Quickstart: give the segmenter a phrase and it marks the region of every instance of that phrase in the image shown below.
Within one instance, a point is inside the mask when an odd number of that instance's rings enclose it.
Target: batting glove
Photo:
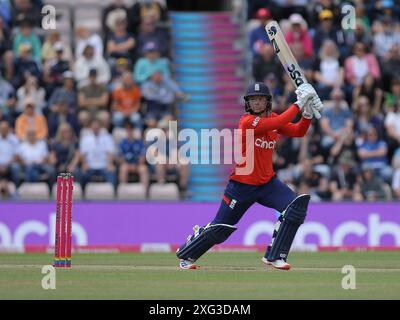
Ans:
[[[322,116],[321,115],[324,106],[323,106],[322,102],[318,96],[316,96],[312,98],[309,104],[311,110],[315,117],[318,119]]]
[[[313,110],[310,105],[311,103],[311,101],[308,101],[304,107],[302,113],[302,117],[306,119],[312,119],[313,117]]]
[[[295,92],[297,96],[297,100],[295,103],[299,108],[302,112],[307,102],[310,98],[318,97],[316,92],[312,85],[308,83],[306,83],[301,85],[297,88]]]

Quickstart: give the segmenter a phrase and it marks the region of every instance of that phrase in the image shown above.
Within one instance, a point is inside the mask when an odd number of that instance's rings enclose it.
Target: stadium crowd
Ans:
[[[278,176],[299,192],[312,194],[312,199],[318,201],[335,200],[368,201],[400,199],[400,2],[391,0],[371,1],[335,1],[331,0],[309,1],[304,0],[288,1],[284,0],[268,1],[249,0],[247,25],[253,77],[256,81],[264,81],[273,92],[273,110],[279,112],[294,100],[294,88],[276,56],[263,28],[270,19],[279,20],[287,41],[306,76],[316,88],[325,106],[323,117],[320,121],[315,121],[304,139],[287,139],[282,136],[278,143],[275,164]],[[342,14],[342,6],[351,4],[355,14],[354,25],[349,22],[346,9]]]
[[[185,192],[187,183],[187,168],[171,167],[164,165],[150,166],[145,159],[145,145],[143,138],[146,130],[157,127],[165,130],[168,121],[175,118],[174,102],[187,98],[173,78],[171,71],[170,36],[168,11],[164,1],[136,1],[128,7],[123,0],[110,1],[103,7],[101,29],[95,30],[78,19],[71,19],[72,41],[64,41],[59,30],[42,30],[42,10],[44,3],[39,0],[0,1],[0,182],[1,198],[13,197],[8,185],[11,180],[17,189],[23,182],[46,182],[51,191],[59,172],[71,172],[84,189],[87,182],[109,182],[116,188],[119,183],[138,180],[147,190],[151,182],[165,183],[170,178],[179,185],[180,191]],[[71,5],[70,10],[80,7]]]
[[[110,1],[102,10],[100,28],[94,30],[78,19],[71,19],[73,33],[72,42],[64,41],[59,30],[42,30],[42,0],[1,0],[0,5],[0,198],[14,197],[9,188],[10,180],[18,188],[22,183],[44,181],[51,191],[58,172],[71,171],[84,189],[88,182],[107,181],[116,188],[119,184],[138,181],[148,189],[152,182],[163,184],[171,179],[178,184],[182,195],[186,193],[189,171],[188,166],[149,165],[145,160],[146,145],[143,139],[147,129],[159,127],[168,133],[168,121],[176,118],[175,101],[188,99],[173,79],[168,11],[164,1],[156,0],[136,1],[128,7],[123,0]],[[338,2],[333,0],[247,0],[248,18],[247,24],[252,78],[267,84],[273,95],[273,110],[279,113],[295,99],[294,88],[284,72],[264,31],[264,25],[272,18],[280,22],[288,43],[308,78],[315,86],[324,102],[325,110],[321,121],[315,121],[304,139],[279,139],[274,161],[278,176],[300,193],[311,193],[313,200],[388,200],[400,197],[400,3],[396,0]],[[354,5],[356,17],[354,27],[342,28],[342,7],[346,4]]]

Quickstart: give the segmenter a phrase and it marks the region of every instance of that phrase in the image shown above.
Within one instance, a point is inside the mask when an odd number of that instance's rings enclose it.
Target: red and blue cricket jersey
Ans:
[[[286,111],[279,115],[275,113],[271,113],[269,117],[260,117],[248,114],[243,115],[239,123],[239,129],[242,129],[241,133],[242,157],[245,159],[246,155],[246,129],[254,129],[254,146],[253,150],[254,154],[254,166],[252,172],[246,175],[236,174],[235,169],[229,179],[242,183],[252,185],[261,185],[270,181],[275,175],[273,164],[272,155],[277,143],[278,135],[284,135],[290,137],[303,137],[306,133],[312,121],[302,117],[300,121],[295,124],[291,122],[299,112],[299,108],[293,104]],[[244,168],[247,164],[245,160],[244,162],[236,165],[236,168]]]

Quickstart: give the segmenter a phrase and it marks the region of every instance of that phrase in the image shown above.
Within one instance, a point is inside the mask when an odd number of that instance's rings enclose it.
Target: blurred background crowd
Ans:
[[[306,76],[316,88],[325,106],[323,118],[314,122],[305,139],[288,139],[281,137],[277,149],[275,164],[279,177],[288,183],[300,193],[311,193],[313,200],[328,200],[373,201],[400,198],[400,2],[391,0],[375,1],[334,1],[330,0],[310,1],[259,1],[249,1],[247,27],[251,57],[247,60],[254,80],[265,82],[273,92],[273,110],[279,113],[294,100],[294,88],[284,72],[264,31],[265,24],[271,19],[279,20],[287,41]],[[348,11],[342,11],[343,6],[353,4],[355,17],[353,27],[349,29]]]
[[[151,184],[165,185],[168,181],[175,183],[182,199],[187,196],[189,165],[149,165],[145,159],[146,145],[143,139],[148,129],[159,128],[168,133],[168,121],[176,119],[176,103],[190,99],[174,79],[169,14],[166,2],[161,0],[123,1],[99,1],[100,15],[96,17],[91,3],[85,8],[84,0],[74,14],[62,8],[69,5],[66,1],[16,0],[0,0],[0,189],[2,198],[19,197],[16,191],[25,183],[44,182],[51,192],[59,172],[70,171],[84,191],[87,183],[108,182],[114,190],[128,182],[139,182],[147,193]],[[273,110],[279,114],[295,99],[294,88],[285,74],[264,31],[264,25],[271,19],[279,20],[289,45],[308,78],[315,86],[326,106],[320,122],[315,121],[304,139],[289,139],[280,137],[274,159],[278,177],[288,183],[299,193],[311,193],[313,200],[372,200],[390,200],[400,197],[400,8],[399,1],[268,0],[233,1],[232,15],[245,12],[243,43],[248,42],[246,60],[247,79],[265,82],[273,93]],[[54,30],[43,30],[41,8],[47,3],[55,4],[58,27]],[[352,3],[356,18],[353,28],[342,28],[342,6]],[[65,37],[64,28],[72,31],[72,37]]]
[[[133,181],[139,181],[147,192],[150,182],[164,183],[169,179],[176,182],[181,192],[185,192],[187,185],[187,166],[147,165],[145,157],[145,144],[143,140],[146,129],[159,128],[168,131],[168,120],[175,119],[175,101],[188,99],[172,76],[170,38],[168,12],[165,1],[125,1],[121,0],[83,3],[72,17],[68,1],[47,1],[56,7],[57,28],[53,30],[43,30],[41,9],[46,3],[33,0],[15,0],[11,1],[0,1],[0,53],[1,57],[0,78],[0,182],[3,197],[11,197],[22,183],[46,182],[50,191],[56,181],[57,173],[67,171],[73,173],[76,182],[80,184],[83,190],[88,182],[107,182],[116,189],[118,184]],[[63,37],[72,33],[72,39]]]

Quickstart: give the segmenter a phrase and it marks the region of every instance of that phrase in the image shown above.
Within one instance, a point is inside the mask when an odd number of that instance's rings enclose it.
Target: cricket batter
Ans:
[[[190,235],[185,243],[177,251],[181,269],[198,269],[195,261],[214,245],[222,243],[237,229],[236,225],[247,210],[256,202],[262,205],[276,210],[281,213],[276,224],[271,243],[268,247],[264,256],[262,262],[277,269],[288,270],[292,267],[286,261],[291,246],[299,226],[305,221],[310,195],[305,194],[297,196],[292,190],[275,176],[272,159],[273,152],[279,134],[291,137],[304,137],[311,123],[315,110],[321,112],[323,107],[322,103],[313,87],[307,83],[301,85],[296,89],[297,101],[280,115],[271,112],[272,98],[268,87],[263,83],[256,83],[249,86],[244,97],[246,113],[240,118],[239,127],[242,131],[242,153],[246,153],[246,130],[253,130],[254,138],[252,142],[254,146],[254,165],[251,173],[244,175],[238,173],[237,169],[243,167],[244,163],[237,164],[235,170],[231,175],[223,196],[220,207],[214,219],[204,227],[194,226],[195,235]],[[303,116],[297,124],[290,123],[300,111]]]

